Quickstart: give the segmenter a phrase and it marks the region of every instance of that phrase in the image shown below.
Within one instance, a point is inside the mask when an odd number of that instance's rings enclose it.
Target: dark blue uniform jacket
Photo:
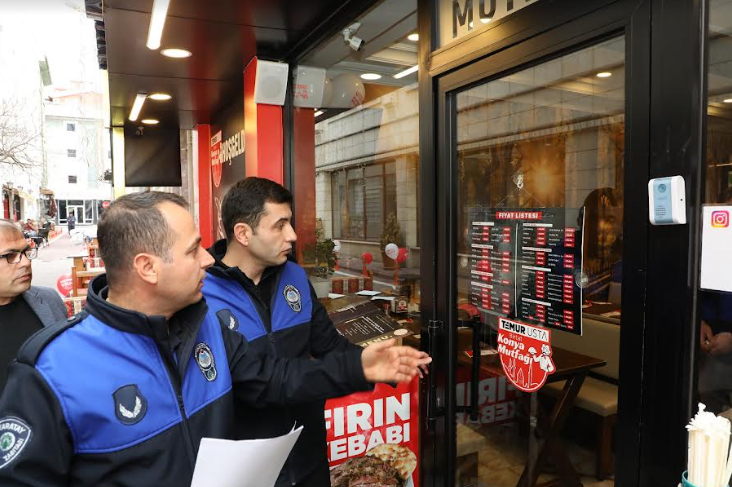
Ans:
[[[232,438],[236,406],[247,405],[252,415],[262,414],[265,406],[317,401],[371,387],[364,379],[359,351],[329,355],[321,361],[276,359],[255,353],[242,334],[233,331],[210,310],[204,300],[175,314],[168,323],[162,316],[148,316],[111,305],[106,300],[106,275],[92,281],[85,312],[71,322],[55,325],[38,332],[22,347],[17,361],[11,363],[9,381],[0,400],[0,486],[48,486],[182,487],[190,485],[198,447],[203,437]]]
[[[267,268],[257,286],[236,267],[228,267],[221,260],[226,252],[226,240],[220,240],[209,251],[217,261],[204,282],[203,292],[209,306],[224,320],[230,321],[229,315],[233,315],[241,333],[245,336],[251,347],[274,358],[324,358],[330,354],[359,349],[336,331],[326,311],[318,300],[303,268],[291,260],[280,266]],[[277,436],[289,432],[295,422],[305,427],[280,475],[277,486],[298,484],[303,478],[315,475],[328,483],[328,469],[324,420],[324,400],[318,400],[308,404],[292,406],[274,406],[256,415],[242,408],[237,415],[237,433],[239,438],[252,438]]]

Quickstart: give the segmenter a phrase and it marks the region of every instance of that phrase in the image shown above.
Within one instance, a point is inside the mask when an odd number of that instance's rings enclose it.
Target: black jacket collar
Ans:
[[[223,261],[227,248],[227,242],[224,238],[214,243],[214,245],[207,250],[211,254],[215,261],[214,265],[208,269],[209,274],[222,278],[235,280],[246,286],[256,287],[252,280],[237,267],[229,267]],[[261,278],[260,282],[280,274],[285,264],[266,268]]]
[[[86,306],[84,311],[107,325],[125,332],[147,335],[159,341],[163,338],[161,334],[167,335],[168,324],[164,316],[160,315],[149,316],[139,312],[122,308],[110,303],[106,299],[108,292],[106,273],[93,279],[89,286]],[[192,329],[196,334],[207,312],[208,307],[204,299],[175,313],[170,321],[175,322],[183,327]]]

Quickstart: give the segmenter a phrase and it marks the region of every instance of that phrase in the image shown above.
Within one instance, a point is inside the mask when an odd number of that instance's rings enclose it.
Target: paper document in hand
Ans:
[[[362,290],[354,294],[361,296],[375,296],[381,294],[379,291]]]
[[[277,478],[289,454],[302,431],[303,427],[299,427],[286,435],[269,439],[243,440],[239,441],[203,438],[199,450],[191,487],[274,487]]]

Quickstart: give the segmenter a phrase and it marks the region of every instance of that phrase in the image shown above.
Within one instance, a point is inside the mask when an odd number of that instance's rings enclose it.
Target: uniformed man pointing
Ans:
[[[85,311],[70,322],[55,325],[36,333],[21,349],[18,359],[10,366],[8,383],[0,401],[0,485],[44,487],[69,486],[136,486],[177,487],[190,485],[201,437],[231,438],[235,408],[241,403],[252,406],[306,402],[368,389],[373,381],[410,381],[430,359],[422,352],[389,344],[330,355],[319,361],[274,359],[253,354],[242,334],[229,329],[230,324],[210,311],[200,292],[207,269],[214,260],[201,246],[197,230],[182,198],[171,194],[150,192],[123,196],[106,210],[98,228],[99,247],[108,272],[91,282]]]

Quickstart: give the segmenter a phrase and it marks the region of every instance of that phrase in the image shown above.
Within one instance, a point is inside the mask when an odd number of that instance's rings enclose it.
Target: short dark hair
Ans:
[[[121,272],[132,269],[132,258],[142,252],[153,254],[166,260],[170,259],[170,251],[174,242],[173,229],[169,228],[166,219],[158,207],[164,203],[172,203],[188,210],[187,201],[177,194],[150,191],[130,194],[117,198],[105,211],[99,221],[97,233],[100,253],[105,265],[109,284],[113,285]]]
[[[291,205],[293,200],[292,194],[280,184],[267,179],[255,177],[249,177],[237,182],[227,193],[221,206],[222,220],[228,242],[234,238],[234,227],[240,223],[246,223],[255,231],[265,210],[265,202],[280,204],[286,203]]]

